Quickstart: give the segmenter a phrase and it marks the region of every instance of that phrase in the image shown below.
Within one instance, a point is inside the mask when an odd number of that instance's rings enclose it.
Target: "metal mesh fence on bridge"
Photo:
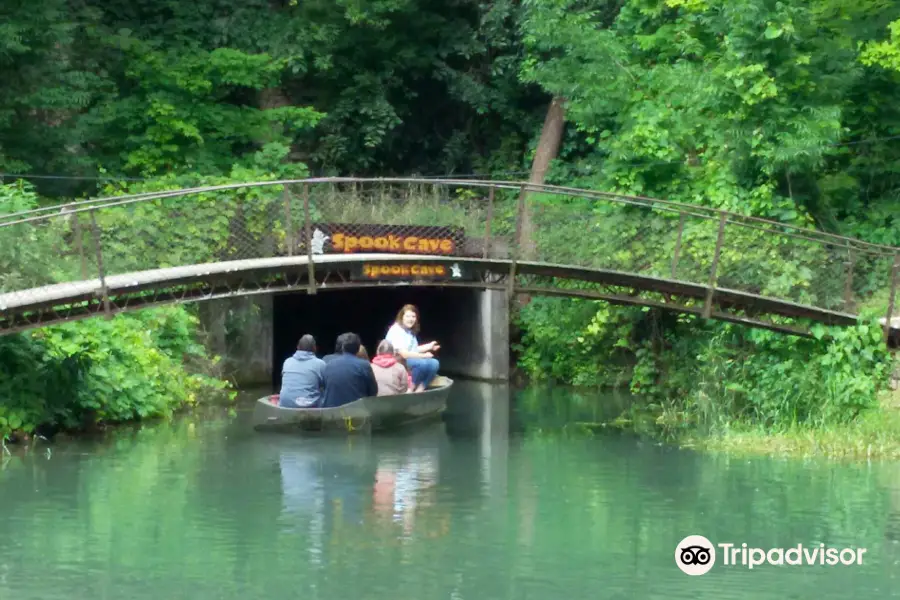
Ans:
[[[686,205],[545,186],[523,195],[520,182],[397,180],[310,180],[306,182],[242,184],[192,191],[174,191],[151,196],[114,198],[16,215],[0,216],[0,311],[97,287],[98,280],[121,283],[136,274],[193,265],[296,256],[367,252],[385,252],[396,254],[482,257],[608,270],[726,289],[828,310],[854,312],[868,305],[885,311],[889,300],[895,249]]]
[[[865,306],[887,302],[894,256],[889,250],[855,245],[835,237],[812,237],[801,231],[780,231],[774,227],[708,211],[681,209],[672,206],[623,204],[616,198],[564,198],[540,193],[533,198],[531,206],[535,245],[534,260],[559,263],[597,269],[607,269],[722,288],[833,311],[853,312]]]

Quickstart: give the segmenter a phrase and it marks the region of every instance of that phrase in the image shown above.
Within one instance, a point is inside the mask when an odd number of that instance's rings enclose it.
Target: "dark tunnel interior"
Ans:
[[[471,348],[462,347],[460,331],[479,326],[476,298],[480,291],[463,289],[398,287],[333,291],[321,290],[313,296],[303,293],[277,295],[273,298],[274,320],[272,382],[274,389],[279,389],[281,382],[281,365],[294,351],[301,335],[308,333],[315,337],[320,357],[333,352],[337,335],[350,331],[359,334],[370,357],[374,355],[378,342],[383,338],[400,308],[407,303],[417,305],[421,316],[421,331],[418,337],[421,343],[437,339],[442,345],[437,358],[444,359],[453,354],[471,352]]]

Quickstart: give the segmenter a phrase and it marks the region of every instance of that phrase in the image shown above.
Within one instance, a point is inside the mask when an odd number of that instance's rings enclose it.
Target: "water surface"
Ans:
[[[246,404],[231,417],[225,411],[112,433],[103,439],[60,442],[0,460],[0,599],[232,599],[297,597],[326,600],[385,599],[522,600],[556,598],[828,599],[900,597],[900,469],[895,465],[845,465],[779,460],[708,457],[620,434],[579,436],[576,424],[607,419],[619,412],[622,399],[534,389],[512,395],[506,387],[459,383],[445,422],[407,434],[375,437],[307,438],[253,432]],[[717,566],[701,577],[685,576],[673,562],[676,543],[689,534],[767,548],[825,544],[868,548],[862,566],[760,567],[753,569]]]

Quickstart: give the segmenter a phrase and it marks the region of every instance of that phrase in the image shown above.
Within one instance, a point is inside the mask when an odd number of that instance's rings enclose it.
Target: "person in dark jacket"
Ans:
[[[342,355],[342,347],[341,345],[343,340],[343,336],[338,336],[336,342],[335,351],[322,357],[322,359],[327,365],[330,361]]]
[[[341,349],[341,354],[328,362],[324,370],[325,388],[320,407],[325,408],[331,408],[343,405],[357,400],[363,397],[376,396],[378,391],[377,383],[372,368],[368,362],[357,357],[361,343],[359,336],[354,333],[345,333],[338,337],[338,344]]]
[[[282,383],[279,398],[279,406],[291,408],[308,408],[316,405],[320,398],[324,384],[324,375],[325,363],[320,359],[316,357],[316,343],[314,337],[308,334],[301,337],[298,343],[296,352],[284,361],[282,372]]]

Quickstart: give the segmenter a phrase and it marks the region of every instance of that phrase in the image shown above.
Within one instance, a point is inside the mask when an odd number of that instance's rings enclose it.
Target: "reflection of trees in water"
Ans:
[[[528,523],[526,502],[534,502],[540,511],[547,503],[545,490],[566,484],[566,502],[585,507],[610,538],[627,541],[635,560],[662,537],[682,538],[685,531],[717,531],[729,537],[737,531],[750,532],[761,543],[784,546],[825,542],[865,546],[867,540],[885,539],[883,558],[894,569],[900,562],[900,474],[885,485],[886,490],[874,489],[863,468],[771,459],[733,459],[707,456],[646,443],[629,434],[606,435],[603,430],[594,429],[596,439],[590,440],[573,424],[615,420],[618,415],[640,409],[640,400],[630,404],[627,396],[581,393],[565,388],[536,386],[516,393],[514,412],[524,425],[529,448],[538,443],[576,445],[581,441],[596,448],[589,464],[580,465],[580,473],[564,472],[569,465],[536,464],[533,471],[546,479],[535,484],[538,490],[532,497],[520,490],[516,498],[524,525]],[[680,516],[677,521],[656,518],[653,514],[662,505]],[[872,505],[872,498],[882,496],[891,498],[885,507]],[[539,521],[533,539],[548,543],[539,530],[544,521]],[[604,482],[603,487],[589,484],[591,476]],[[529,460],[541,460],[542,451]],[[558,481],[547,474],[559,474]]]
[[[20,579],[32,570],[40,571],[63,564],[70,569],[68,586],[87,589],[140,573],[148,581],[159,576],[171,556],[202,541],[203,535],[218,540],[236,538],[236,523],[222,518],[222,496],[209,503],[203,498],[200,482],[210,474],[205,468],[207,456],[221,450],[224,437],[210,425],[213,435],[198,436],[196,423],[188,419],[116,432],[97,444],[82,443],[57,444],[50,458],[29,458],[31,468],[23,471],[34,476],[30,483],[4,489],[3,539],[19,540],[15,555],[21,566],[14,575]],[[214,543],[201,555],[187,554],[174,577],[201,580],[209,564],[216,564],[223,579],[230,582],[234,553],[241,545]],[[98,575],[94,567],[97,563],[115,566]],[[245,521],[254,522],[253,514],[245,514]]]
[[[900,543],[900,468],[893,465],[889,466],[885,465],[878,469],[878,482],[885,487],[887,499],[886,508],[886,523],[884,537],[887,541]]]
[[[900,469],[895,465],[885,465],[879,469],[879,481],[886,489],[887,500],[885,509],[886,513],[884,531],[880,552],[884,570],[888,572],[890,579],[895,580],[900,578]]]
[[[900,475],[893,469],[893,507],[882,506],[880,499],[887,497],[887,490],[873,484],[869,468],[785,461],[714,458],[684,451],[640,447],[633,441],[627,444],[620,440],[536,438],[528,440],[521,453],[511,455],[509,508],[517,514],[516,544],[511,559],[518,569],[538,568],[534,557],[568,548],[579,548],[578,554],[609,555],[610,549],[603,544],[614,543],[617,561],[632,565],[636,573],[648,572],[666,539],[676,542],[688,533],[701,533],[713,539],[745,541],[769,547],[824,544],[866,547],[890,532],[890,519],[896,520],[900,506]],[[900,546],[892,543],[891,551],[883,552],[869,546],[868,562],[886,561],[885,568],[896,569]]]
[[[633,398],[627,394],[586,391],[582,392],[565,387],[548,385],[546,386],[530,386],[515,393],[512,404],[514,418],[523,432],[554,431],[563,430],[581,424],[595,424],[614,420],[625,411],[631,408],[634,402]]]

